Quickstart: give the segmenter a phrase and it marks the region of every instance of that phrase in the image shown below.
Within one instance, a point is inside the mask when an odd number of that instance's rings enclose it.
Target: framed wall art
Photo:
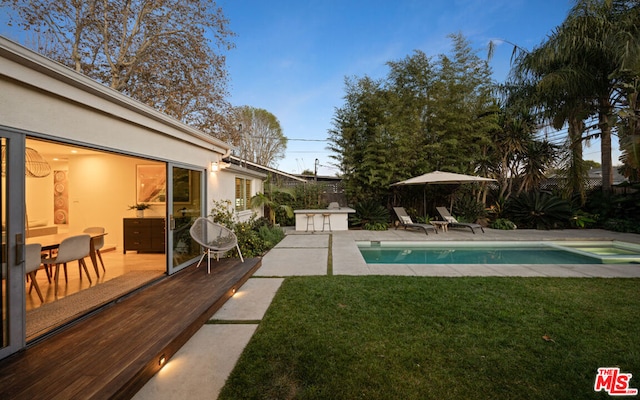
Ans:
[[[157,164],[153,165],[136,165],[136,202],[152,204],[157,203],[164,203],[166,200],[166,167],[161,164]]]

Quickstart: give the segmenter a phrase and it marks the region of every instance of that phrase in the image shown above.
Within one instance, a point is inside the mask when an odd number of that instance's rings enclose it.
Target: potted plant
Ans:
[[[136,210],[136,215],[139,219],[144,217],[144,210],[150,208],[149,204],[143,203],[136,203],[136,204],[129,206],[129,210],[134,209]]]

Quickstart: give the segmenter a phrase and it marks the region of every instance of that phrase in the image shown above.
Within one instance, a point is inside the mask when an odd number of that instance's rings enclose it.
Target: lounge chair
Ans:
[[[439,213],[443,220],[448,222],[450,227],[457,227],[470,228],[475,235],[475,229],[480,229],[484,234],[484,230],[481,225],[474,223],[468,223],[458,222],[449,212],[446,207],[436,207],[437,212]]]
[[[416,229],[420,229],[424,230],[427,235],[429,230],[434,231],[437,235],[437,229],[433,225],[429,224],[414,223],[411,218],[403,207],[394,207],[393,209],[397,216],[400,223],[396,228],[397,230],[398,226],[403,226],[405,229],[410,228]]]
[[[206,256],[207,258],[207,273],[210,274],[211,264],[210,260],[213,254],[218,261],[221,254],[233,249],[234,247],[237,249],[241,262],[245,262],[243,258],[238,242],[237,237],[233,231],[205,217],[198,217],[188,231],[195,242],[205,249],[196,267],[198,268]]]

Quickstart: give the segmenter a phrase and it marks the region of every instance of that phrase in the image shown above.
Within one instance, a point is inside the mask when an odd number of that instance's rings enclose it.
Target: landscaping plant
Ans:
[[[283,239],[285,235],[283,230],[279,227],[274,225],[266,218],[257,218],[255,212],[247,221],[238,221],[235,216],[231,208],[231,202],[228,200],[214,201],[214,207],[211,211],[210,215],[215,222],[225,226],[234,231],[238,239],[238,244],[244,257],[253,257],[260,256],[272,248]],[[228,252],[232,256],[237,256],[237,250],[234,249]]]
[[[348,217],[352,226],[358,226],[368,230],[384,230],[388,229],[389,211],[373,199],[368,199],[356,204],[354,208],[356,212]]]
[[[516,229],[517,226],[511,221],[507,219],[503,218],[499,218],[489,224],[489,227],[493,229],[508,230],[512,230]]]
[[[278,221],[278,216],[283,215],[288,219],[294,219],[294,213],[291,205],[296,200],[292,190],[284,188],[280,188],[272,184],[268,184],[265,193],[258,193],[251,198],[251,204],[253,208],[262,206],[266,209],[270,223],[275,225],[277,223],[284,225],[289,220],[283,221]]]
[[[588,194],[587,201],[584,207],[585,212],[598,215],[597,222],[597,226],[610,230],[622,232],[640,233],[640,185],[636,185],[629,188],[628,193],[620,194],[615,194],[605,193],[595,190]]]
[[[505,213],[514,223],[523,228],[545,229],[560,228],[565,227],[572,216],[571,206],[569,202],[557,196],[542,192],[536,191],[534,192],[523,192],[514,198],[509,199]]]
[[[458,200],[454,203],[453,212],[456,216],[457,219],[461,222],[476,222],[479,218],[484,217],[486,213],[483,204],[479,202],[472,196],[468,195]]]

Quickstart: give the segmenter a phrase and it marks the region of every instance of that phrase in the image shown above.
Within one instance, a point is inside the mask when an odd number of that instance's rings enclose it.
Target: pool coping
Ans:
[[[607,241],[616,240],[640,245],[640,235],[599,230],[571,230],[549,231],[524,230],[512,231],[499,231],[486,228],[487,234],[479,234],[473,235],[469,232],[457,231],[436,235],[426,235],[404,230],[334,232],[332,243],[332,272],[336,275],[351,275],[438,276],[447,277],[470,276],[559,277],[640,278],[640,266],[636,264],[483,264],[476,265],[462,264],[431,264],[426,268],[414,265],[396,264],[366,264],[357,246],[357,242],[375,240],[386,241],[421,242],[436,242],[440,244],[450,244],[469,241],[475,244],[490,241],[516,242],[537,241],[551,242],[556,241],[569,243],[573,241]]]
[[[360,248],[378,248],[403,246],[427,248],[439,247],[460,248],[464,248],[471,247],[475,248],[494,247],[506,248],[523,247],[532,247],[530,248],[543,247],[559,250],[567,252],[591,259],[599,260],[601,264],[640,264],[640,245],[634,243],[615,240],[585,240],[577,241],[571,240],[555,241],[525,241],[521,240],[511,241],[462,241],[448,242],[432,241],[428,242],[422,241],[403,241],[357,240],[356,245]],[[600,254],[581,249],[588,246],[591,247],[608,247],[622,249],[635,252],[637,254]],[[552,265],[554,264],[542,263],[544,265]],[[581,263],[578,265],[584,265],[590,263]],[[390,263],[396,265],[402,263]]]

